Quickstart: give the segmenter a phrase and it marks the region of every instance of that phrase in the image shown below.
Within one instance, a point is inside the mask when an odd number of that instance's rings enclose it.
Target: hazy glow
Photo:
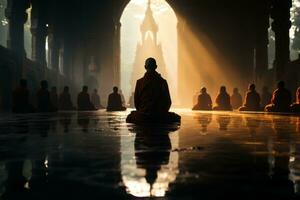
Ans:
[[[179,41],[179,47],[180,55],[181,59],[179,65],[182,68],[179,72],[179,80],[183,81],[184,84],[182,85],[181,96],[188,99],[181,99],[181,105],[191,107],[192,105],[192,99],[196,92],[200,91],[200,87],[207,87],[209,92],[214,100],[215,97],[218,92],[221,85],[227,86],[227,90],[230,94],[232,87],[239,86],[238,83],[243,81],[235,74],[234,70],[228,70],[232,68],[229,62],[223,57],[222,52],[220,52],[210,40],[207,36],[200,32],[194,33],[191,27],[184,23],[184,21],[179,18],[179,22],[181,25],[182,30],[180,35],[178,35]],[[238,85],[233,85],[231,84],[236,84]],[[231,80],[235,80],[234,82]]]
[[[144,18],[148,0],[131,0],[125,9],[122,16],[121,21],[122,26],[121,31],[121,86],[126,99],[128,99],[132,91],[131,91],[135,86],[131,86],[131,79],[133,67],[133,63],[135,58],[137,44],[141,42],[141,37],[140,26]],[[177,19],[175,13],[169,5],[165,0],[151,0],[151,7],[154,14],[154,17],[159,27],[158,37],[158,41],[162,46],[165,61],[167,69],[168,77],[168,81],[170,86],[171,94],[174,101],[177,96]],[[144,72],[144,68],[142,65],[140,70]]]

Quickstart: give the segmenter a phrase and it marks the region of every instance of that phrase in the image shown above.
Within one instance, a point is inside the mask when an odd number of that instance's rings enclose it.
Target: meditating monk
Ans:
[[[218,105],[214,107],[213,110],[224,111],[231,111],[232,109],[232,107],[230,101],[230,97],[226,90],[226,87],[225,86],[221,86],[220,91],[216,99],[216,104]]]
[[[123,106],[122,98],[120,94],[118,92],[118,87],[114,87],[113,89],[113,93],[110,94],[108,98],[108,99],[107,111],[125,111],[126,109],[127,108]]]
[[[91,111],[96,110],[96,109],[92,103],[91,103],[90,99],[90,95],[88,93],[88,88],[87,86],[83,86],[82,93],[81,91],[78,95],[77,101],[78,105],[78,110],[81,111]]]
[[[212,110],[212,101],[210,96],[207,92],[207,89],[204,87],[203,87],[200,92],[200,95],[198,96],[198,100],[197,104],[193,107],[193,110]]]
[[[53,107],[52,102],[51,104],[50,94],[48,90],[48,82],[46,80],[42,80],[40,84],[41,86],[40,90],[37,93],[37,108],[38,112],[52,112],[56,111]]]
[[[13,91],[12,100],[13,105],[12,110],[15,113],[29,113],[34,112],[34,108],[33,107],[29,102],[29,91],[27,88],[27,82],[25,79],[21,79],[18,87]]]
[[[167,81],[161,77],[161,75],[156,71],[157,67],[156,60],[153,58],[148,58],[145,63],[146,72],[143,78],[139,79],[136,84],[134,100],[136,109],[136,111],[133,111],[127,118],[127,122],[132,123],[169,123],[180,122],[181,117],[174,113],[170,113],[169,110],[172,104],[170,95]]]
[[[285,88],[285,83],[282,81],[280,81],[277,86],[277,88],[273,93],[271,101],[271,104],[270,104],[265,107],[265,111],[270,112],[290,112],[290,107],[292,100],[291,94],[290,91]]]
[[[242,97],[240,93],[239,92],[238,88],[234,88],[233,91],[233,93],[230,99],[231,100],[231,104],[233,109],[237,109],[241,107],[243,102],[242,101]]]
[[[71,96],[69,92],[69,87],[67,86],[65,86],[63,92],[60,94],[59,99],[59,110],[69,111],[77,109],[73,106],[73,104],[71,98]]]
[[[99,95],[97,89],[94,89],[94,91],[91,96],[91,101],[97,110],[98,109],[102,109],[104,108],[101,104],[100,96]]]
[[[300,113],[300,87],[298,87],[296,94],[296,101],[293,105],[292,103],[291,110],[291,111],[296,113]]]
[[[255,84],[250,84],[248,88],[248,90],[245,98],[245,102],[243,106],[239,108],[239,111],[260,111],[262,110],[260,106],[260,95],[257,93]]]

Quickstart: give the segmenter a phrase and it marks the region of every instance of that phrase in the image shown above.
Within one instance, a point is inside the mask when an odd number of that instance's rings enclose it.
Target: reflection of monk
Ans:
[[[130,114],[127,118],[127,122],[135,123],[142,122],[179,122],[181,117],[173,113],[168,112],[171,106],[171,100],[168,85],[166,80],[162,78],[160,74],[156,72],[157,65],[156,64],[156,60],[153,58],[148,58],[145,63],[145,67],[147,71],[143,78],[139,79],[136,84],[134,100],[136,109],[137,111]]]
[[[244,106],[239,109],[239,111],[259,111],[261,110],[260,103],[260,96],[257,92],[254,84],[251,84],[248,89],[245,100]]]
[[[21,81],[20,79],[20,84],[18,88],[16,88],[13,92],[13,106],[12,111],[16,113],[29,113],[34,111],[34,110],[33,106],[29,103],[29,91],[27,88],[27,81],[23,79]]]
[[[289,112],[292,99],[290,91],[285,88],[285,83],[282,81],[280,81],[277,86],[277,88],[274,92],[272,96],[271,104],[267,106],[266,106],[265,110],[269,112]]]
[[[217,117],[217,121],[219,124],[219,130],[223,131],[227,131],[228,129],[228,125],[230,124],[231,118],[229,115],[221,115]]]
[[[141,126],[139,127],[134,127],[132,131],[136,133],[135,141],[134,145],[135,149],[135,155],[136,159],[137,167],[146,170],[146,174],[145,177],[147,181],[150,185],[152,187],[156,180],[158,175],[158,171],[160,170],[162,165],[166,165],[169,164],[169,160],[170,154],[172,147],[171,142],[169,137],[169,133],[177,130],[177,127],[160,128],[147,126]]]
[[[220,91],[216,99],[216,104],[218,105],[214,107],[213,110],[220,110],[231,111],[232,109],[232,107],[230,101],[230,97],[226,90],[226,87],[224,86],[223,85],[220,89]]]
[[[197,104],[193,107],[193,110],[212,110],[212,101],[210,96],[207,92],[207,90],[204,86],[201,90],[199,97],[198,95],[198,100]]]
[[[212,114],[205,114],[201,115],[198,117],[197,118],[202,128],[201,131],[203,133],[207,132],[208,125],[211,123],[212,119]]]

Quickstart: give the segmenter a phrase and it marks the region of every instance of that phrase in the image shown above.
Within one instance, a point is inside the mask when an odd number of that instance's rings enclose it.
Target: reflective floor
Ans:
[[[0,199],[32,199],[36,200],[55,199],[134,199],[138,197],[151,197],[159,199],[219,199],[224,198],[257,199],[265,198],[272,199],[299,199],[300,195],[300,116],[272,115],[259,113],[249,114],[242,114],[231,112],[193,112],[186,110],[176,110],[182,117],[182,122],[180,126],[149,126],[139,127],[124,123],[127,113],[107,113],[103,111],[80,113],[60,113],[52,115],[0,115]]]

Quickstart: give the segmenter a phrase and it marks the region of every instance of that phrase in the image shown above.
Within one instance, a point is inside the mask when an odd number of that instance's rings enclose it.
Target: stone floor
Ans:
[[[188,110],[175,110],[182,115],[182,122],[180,126],[149,126],[139,127],[124,123],[127,113],[107,113],[103,111],[80,113],[60,113],[52,115],[0,115],[0,199],[32,199],[36,200],[55,199],[134,199],[138,197],[155,197],[159,199],[219,199],[223,198],[256,199],[299,199],[300,195],[300,116],[272,115],[260,113],[243,114],[232,112],[192,112]]]

